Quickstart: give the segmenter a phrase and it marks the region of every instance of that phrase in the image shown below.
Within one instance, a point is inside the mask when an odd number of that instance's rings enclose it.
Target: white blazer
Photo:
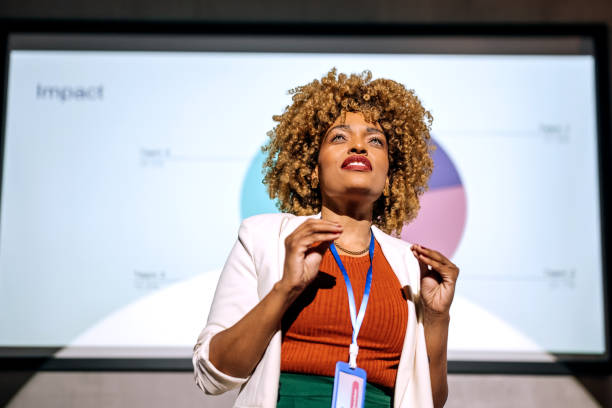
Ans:
[[[196,385],[208,394],[219,394],[236,387],[241,387],[234,407],[245,407],[276,408],[281,362],[281,330],[274,334],[262,358],[251,375],[246,378],[235,378],[219,371],[209,360],[209,342],[215,334],[233,325],[255,306],[273,287],[283,274],[285,250],[284,242],[286,237],[308,218],[319,218],[320,215],[300,216],[284,213],[256,215],[242,221],[237,241],[232,249],[221,273],[206,324],[199,336],[194,347],[193,362]],[[410,292],[407,303],[409,313],[404,343],[399,364],[394,393],[394,408],[433,407],[428,360],[422,319],[417,317],[418,297],[420,286],[420,269],[417,260],[409,248],[410,244],[387,234],[372,225],[373,233],[402,287],[409,286]]]

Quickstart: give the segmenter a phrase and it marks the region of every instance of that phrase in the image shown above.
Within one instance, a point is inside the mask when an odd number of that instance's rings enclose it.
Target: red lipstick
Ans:
[[[348,170],[365,171],[371,171],[372,167],[370,162],[365,156],[361,155],[353,155],[345,159],[340,168]]]

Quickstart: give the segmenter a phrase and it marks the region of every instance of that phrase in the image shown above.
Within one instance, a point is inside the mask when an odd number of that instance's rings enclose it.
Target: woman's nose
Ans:
[[[367,154],[367,150],[365,148],[365,143],[358,139],[359,140],[354,140],[350,147],[350,152],[352,153],[363,154]]]

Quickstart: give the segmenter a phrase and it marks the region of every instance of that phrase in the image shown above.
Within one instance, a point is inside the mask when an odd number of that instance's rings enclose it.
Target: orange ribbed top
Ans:
[[[349,349],[352,332],[347,292],[342,274],[329,249],[324,255],[317,278],[301,295],[286,313],[282,322],[283,338],[281,352],[281,371],[319,375],[334,376],[336,361],[348,361]],[[369,300],[364,318],[358,337],[359,352],[356,364],[366,371],[368,382],[391,388],[394,387],[408,319],[408,309],[398,280],[383,254],[377,241],[373,263],[372,285]],[[369,254],[360,257],[340,256],[350,278],[354,293],[357,311],[361,304],[369,262]]]

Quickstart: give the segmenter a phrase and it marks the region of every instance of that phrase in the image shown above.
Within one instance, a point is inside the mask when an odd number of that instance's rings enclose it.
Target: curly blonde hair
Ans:
[[[372,74],[368,69],[359,74],[337,74],[335,66],[322,78],[289,90],[293,103],[287,106],[282,114],[273,116],[273,120],[279,123],[266,134],[271,138],[261,149],[268,154],[263,166],[264,178],[271,199],[276,199],[279,210],[297,215],[309,215],[318,213],[321,209],[321,196],[319,188],[312,188],[311,177],[318,162],[318,155],[323,136],[339,116],[344,124],[346,112],[361,112],[367,122],[380,124],[388,140],[389,170],[389,194],[380,196],[373,206],[373,223],[388,234],[400,233],[403,225],[416,217],[420,207],[418,197],[428,189],[427,183],[433,169],[432,151],[434,147],[431,142],[430,131],[433,117],[422,105],[413,90],[408,90],[400,83],[384,78],[372,80]]]

